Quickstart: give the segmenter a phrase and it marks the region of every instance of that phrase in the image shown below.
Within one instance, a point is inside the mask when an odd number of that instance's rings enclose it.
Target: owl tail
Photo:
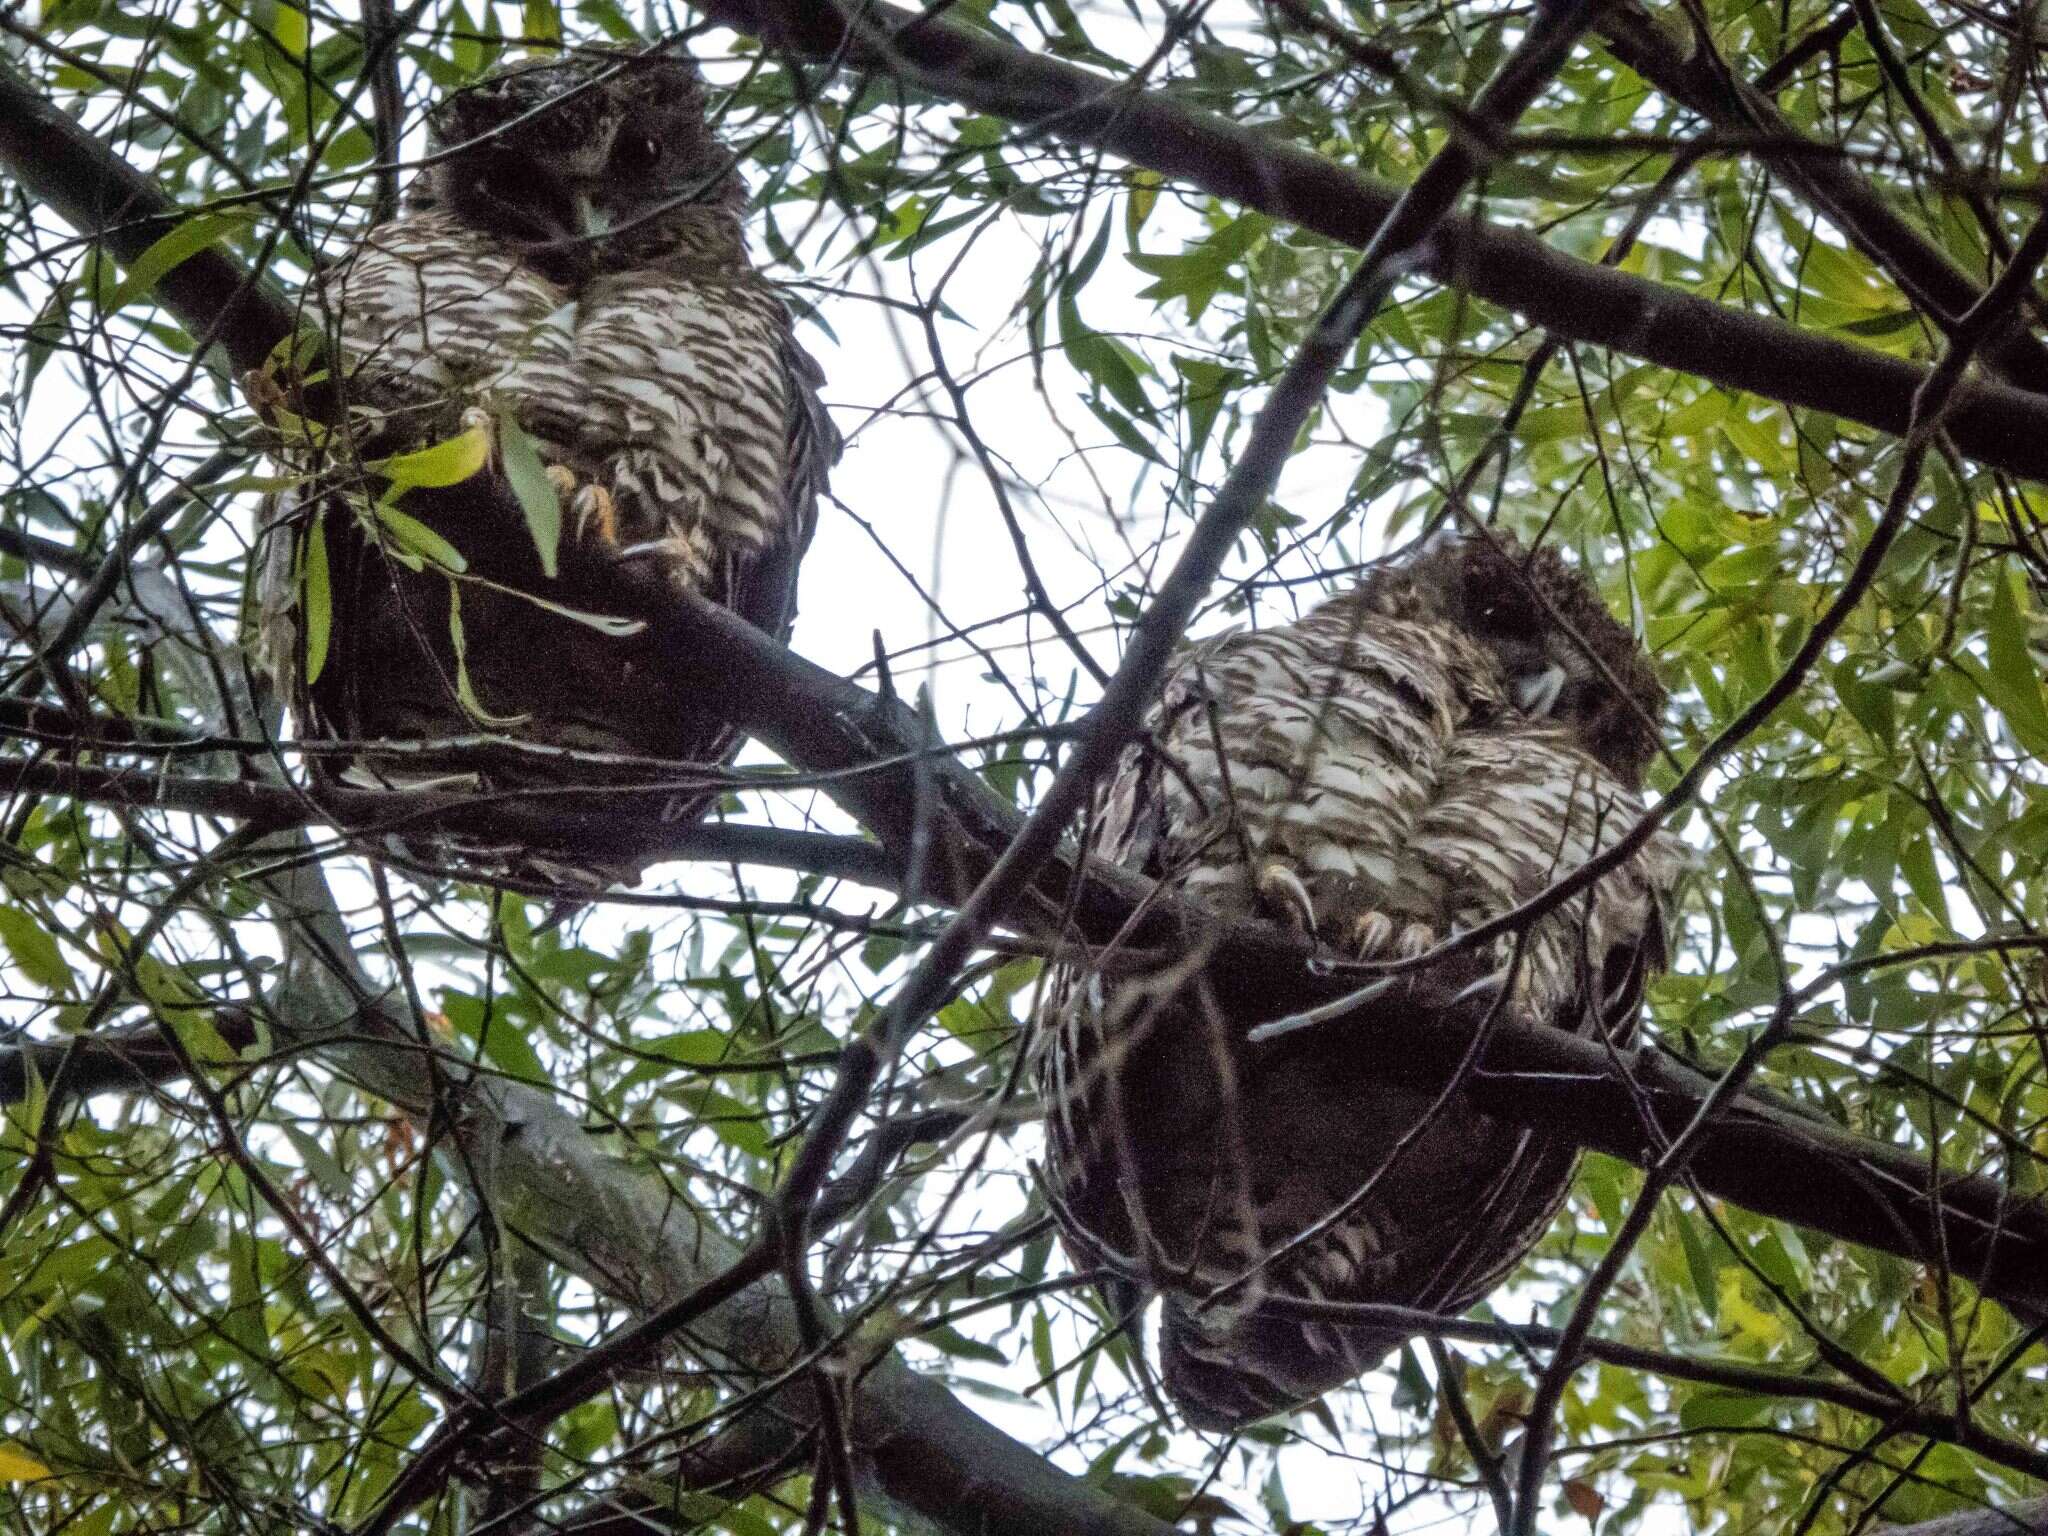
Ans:
[[[1166,1393],[1192,1428],[1231,1432],[1273,1415],[1298,1409],[1375,1366],[1401,1343],[1400,1336],[1384,1331],[1306,1323],[1259,1309],[1219,1327],[1192,1313],[1182,1300],[1169,1296],[1164,1303],[1159,1343],[1160,1369]]]

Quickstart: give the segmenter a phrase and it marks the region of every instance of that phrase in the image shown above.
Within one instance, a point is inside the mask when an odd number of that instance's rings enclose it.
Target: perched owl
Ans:
[[[1221,914],[1278,916],[1346,958],[1410,958],[1515,907],[1614,841],[1635,822],[1663,695],[1639,649],[1585,580],[1551,551],[1475,534],[1373,567],[1359,584],[1292,624],[1191,645],[1097,803],[1091,849]],[[1488,1118],[1455,1097],[1432,1117],[1434,1094],[1383,1079],[1370,1030],[1338,1021],[1253,1044],[1242,1009],[1225,1007],[1201,978],[1199,933],[1182,963],[1145,969],[1065,970],[1052,978],[1041,1020],[1040,1076],[1049,1114],[1048,1192],[1076,1259],[1120,1277],[1109,1293],[1121,1308],[1161,1294],[1160,1379],[1192,1425],[1225,1430],[1305,1403],[1364,1372],[1400,1343],[1398,1335],[1282,1316],[1267,1297],[1391,1303],[1456,1314],[1484,1295],[1534,1244],[1563,1200],[1577,1160],[1572,1144]],[[1518,958],[1508,941],[1442,961],[1458,989],[1487,975],[1505,977],[1505,1004],[1520,1019],[1625,1041],[1634,1031],[1645,977],[1664,960],[1660,901],[1675,869],[1672,845],[1658,841],[1528,928]],[[1329,1228],[1282,1252],[1290,1240],[1331,1217]]]
[[[402,216],[374,230],[306,299],[338,341],[341,427],[298,458],[308,486],[283,500],[271,520],[259,607],[268,665],[292,701],[302,736],[403,746],[350,748],[353,776],[395,785],[462,774],[489,791],[564,784],[669,786],[668,820],[703,812],[706,774],[729,760],[738,740],[717,715],[676,694],[646,633],[620,633],[621,591],[701,593],[780,639],[793,621],[797,572],[838,440],[816,393],[821,379],[775,289],[749,262],[742,226],[744,190],[731,153],[707,127],[705,93],[693,64],[677,54],[603,52],[511,69],[451,95],[430,112],[428,153]],[[437,467],[393,495],[389,461],[424,452]],[[465,468],[462,443],[483,466],[452,484],[433,483]],[[539,749],[613,755],[598,762]]]

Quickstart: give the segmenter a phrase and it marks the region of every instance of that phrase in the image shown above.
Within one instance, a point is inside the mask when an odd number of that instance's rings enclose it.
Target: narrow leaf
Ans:
[[[524,715],[497,716],[483,706],[473,687],[466,663],[466,641],[461,612],[459,587],[450,583],[450,635],[456,663],[456,678],[458,699],[465,711],[482,724],[495,727],[515,727],[531,717]]]
[[[116,285],[101,291],[102,307],[112,313],[152,291],[158,282],[172,270],[233,233],[248,227],[254,215],[244,209],[201,214],[183,221],[142,251],[127,267],[127,273]]]
[[[464,482],[482,470],[490,460],[490,430],[480,421],[454,437],[419,449],[366,463],[365,467],[400,488],[440,488]]]
[[[379,502],[375,508],[376,516],[400,547],[424,558],[450,572],[461,573],[467,569],[467,561],[450,543],[418,520],[390,505]]]
[[[545,577],[556,578],[562,514],[557,488],[548,476],[532,439],[519,424],[511,407],[502,403],[497,406],[496,415],[503,470],[522,509]]]
[[[2006,718],[2018,740],[2035,756],[2048,757],[2048,695],[2044,695],[2042,680],[2029,652],[2027,617],[2017,571],[2005,571],[1995,584],[1989,622],[1988,646],[1989,676],[1984,688],[1988,697]]]
[[[317,512],[307,532],[303,558],[303,577],[305,640],[304,679],[308,688],[321,676],[328,654],[332,616],[329,566],[323,512]]]

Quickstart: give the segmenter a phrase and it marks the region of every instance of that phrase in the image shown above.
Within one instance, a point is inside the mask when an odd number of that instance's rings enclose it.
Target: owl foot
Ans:
[[[1293,868],[1280,860],[1269,860],[1260,866],[1255,877],[1255,888],[1261,904],[1270,915],[1312,938],[1318,933],[1313,901],[1307,887]]]
[[[286,409],[288,402],[287,392],[269,371],[259,368],[245,370],[239,381],[245,397],[254,413],[266,424],[275,424],[280,413]]]
[[[576,537],[586,541],[593,540],[615,550],[619,543],[616,505],[610,493],[603,485],[593,481],[580,481],[574,472],[563,464],[546,465],[546,474],[561,500],[569,506],[573,518]]]
[[[603,487],[594,483],[585,485],[576,492],[572,504],[579,536],[594,537],[607,546],[616,547],[619,541],[616,506],[609,492]]]
[[[1438,938],[1434,930],[1424,923],[1396,918],[1376,908],[1370,908],[1358,915],[1350,924],[1349,935],[1352,951],[1358,958],[1367,960],[1388,958],[1413,959],[1436,947]]]
[[[676,589],[700,594],[709,588],[716,555],[715,545],[701,532],[693,529],[678,531],[665,538],[636,543],[618,549],[614,558],[621,563],[632,560],[651,560],[663,570]]]

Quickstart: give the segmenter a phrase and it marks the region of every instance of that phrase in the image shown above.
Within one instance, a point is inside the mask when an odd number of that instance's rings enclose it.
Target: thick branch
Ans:
[[[790,0],[692,0],[697,10],[800,56],[895,74],[907,84],[1067,142],[1097,148],[1220,197],[1355,246],[1364,246],[1400,198],[1399,190],[1241,125],[946,20],[928,20],[878,0],[858,6],[859,27],[850,29],[838,7]],[[1536,237],[1468,218],[1446,220],[1418,269],[1499,305],[1560,336],[1599,345],[1734,389],[1827,412],[1900,436],[1924,368],[1563,255]],[[1959,450],[1984,464],[2038,479],[2048,478],[2048,402],[2007,387],[1980,383],[1962,392],[1946,424]]]
[[[2048,1536],[2048,1499],[2038,1499],[2000,1509],[1986,1509],[1961,1512],[1906,1526],[1884,1526],[1879,1529],[1879,1536]]]
[[[128,265],[187,216],[151,178],[130,166],[102,139],[34,90],[14,70],[0,63],[0,165],[34,198]],[[216,245],[193,255],[163,275],[154,287],[157,299],[193,337],[218,340],[237,373],[263,364],[276,343],[294,331],[293,307],[276,287],[250,274],[232,255]]]
[[[1778,171],[1893,280],[1945,332],[1953,337],[1958,319],[1983,296],[1984,288],[1931,240],[1910,226],[1841,155],[1762,153]],[[1736,79],[1703,38],[1688,44],[1675,39],[1658,21],[1633,4],[1619,4],[1607,9],[1598,25],[1614,56],[1662,93],[1720,129],[1761,135],[1777,143],[1796,144],[1805,139],[1764,93]],[[2033,393],[2048,393],[2048,346],[2022,329],[2010,328],[1984,349],[1984,356],[2006,380]]]
[[[850,37],[834,7],[781,0],[698,0],[698,10],[805,56],[893,72],[916,86],[1069,142],[1093,146],[1211,193],[1363,248],[1399,199],[1400,190],[1217,116],[965,28],[876,2],[860,8],[869,25]],[[1504,307],[1547,330],[1783,403],[1820,410],[1902,436],[1925,368],[1558,253],[1536,237],[1469,218],[1450,218],[1424,254],[1418,270]],[[0,65],[0,165],[66,221],[127,259],[176,222],[180,212],[158,188],[4,65]],[[183,263],[158,284],[158,297],[189,332],[218,334],[237,370],[257,366],[293,327],[292,307],[269,285],[249,289],[232,259],[216,247]],[[1961,392],[1946,426],[1959,451],[1987,466],[2048,481],[2048,402],[2006,386],[1975,382]],[[886,51],[872,40],[885,31],[891,38]]]
[[[0,1104],[13,1104],[25,1098],[31,1072],[37,1081],[47,1086],[60,1081],[64,1099],[85,1098],[101,1092],[126,1092],[183,1078],[186,1063],[166,1042],[162,1030],[154,1023],[102,1034],[32,1042],[0,1050]],[[230,1046],[241,1050],[255,1041],[254,1029],[246,1012],[225,1007],[211,1017],[215,1028]]]
[[[665,859],[753,864],[794,870],[891,890],[900,885],[903,866],[880,846],[862,838],[746,824],[664,822],[660,815],[674,794],[609,787],[508,790],[489,795],[427,789],[369,790],[327,785],[307,789],[243,778],[175,774],[41,758],[0,769],[0,783],[13,792],[53,793],[90,803],[261,821],[278,828],[322,823],[363,839],[442,836],[533,852],[648,863]],[[0,702],[0,714],[62,720],[64,712]],[[94,745],[120,749],[104,739]]]

